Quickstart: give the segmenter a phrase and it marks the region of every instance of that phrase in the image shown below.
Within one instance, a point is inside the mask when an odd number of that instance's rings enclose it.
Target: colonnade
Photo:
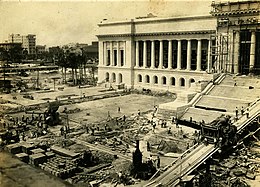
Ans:
[[[109,66],[115,66],[120,67],[125,65],[125,48],[124,46],[120,46],[122,45],[120,41],[106,41],[108,42],[103,42],[104,46],[104,65]]]
[[[156,55],[155,42],[156,40],[144,40],[136,41],[135,44],[135,55],[136,53],[135,60],[135,67],[137,68],[141,67],[146,68],[151,68],[165,69],[164,65],[163,67],[164,58],[163,53],[164,55],[164,41],[168,41],[168,52],[167,50],[168,55],[167,60],[168,58],[168,64],[167,69],[175,69],[179,70],[182,69],[191,70],[192,56],[192,40],[190,39],[185,41],[188,41],[187,42],[187,55],[186,59],[187,59],[186,67],[184,69],[182,66],[182,41],[184,41],[185,40],[177,40],[177,66],[173,66],[173,42],[174,40],[157,40],[158,42],[159,41],[159,59],[157,63],[158,65],[156,68]],[[196,52],[197,57],[196,58],[196,71],[200,71],[202,70],[201,66],[202,54],[202,39],[196,39],[197,43]],[[207,69],[209,72],[211,67],[212,67],[210,55],[210,50],[211,42],[212,41],[208,40],[207,49]],[[151,42],[150,56],[151,62],[149,66],[150,67],[148,67],[147,54],[148,47],[147,46],[147,41]],[[144,63],[140,63],[140,55],[143,57],[142,62]],[[140,51],[140,44],[142,41],[142,47]]]

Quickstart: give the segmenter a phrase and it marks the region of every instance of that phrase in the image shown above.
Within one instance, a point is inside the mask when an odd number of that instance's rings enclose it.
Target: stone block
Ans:
[[[16,144],[11,144],[6,146],[7,151],[13,154],[17,154],[22,152],[22,149],[20,143],[14,143]]]
[[[30,154],[30,150],[34,149],[34,146],[31,144],[24,142],[22,143],[21,144],[22,152],[28,154]]]
[[[33,149],[29,152],[32,154],[44,153],[45,151],[43,149],[37,148],[38,149]]]
[[[37,166],[40,164],[44,163],[45,161],[46,163],[46,155],[45,155],[42,153],[36,153],[38,154],[33,154],[29,156],[29,163],[34,165]]]
[[[26,163],[30,162],[29,161],[29,157],[28,154],[24,153],[20,153],[15,155],[17,157],[22,161]]]

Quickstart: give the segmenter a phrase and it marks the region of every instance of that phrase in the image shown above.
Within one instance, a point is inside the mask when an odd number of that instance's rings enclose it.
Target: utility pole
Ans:
[[[39,70],[37,70],[37,74],[36,83],[36,88],[39,88]]]

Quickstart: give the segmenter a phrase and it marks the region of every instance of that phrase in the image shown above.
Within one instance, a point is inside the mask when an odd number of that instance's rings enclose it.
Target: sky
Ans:
[[[36,34],[36,44],[39,45],[56,46],[71,43],[91,43],[91,41],[98,41],[96,36],[98,28],[97,24],[104,19],[111,21],[115,21],[126,20],[141,16],[146,16],[149,12],[159,17],[171,17],[187,15],[209,15],[211,0],[153,0],[133,1],[119,0],[103,1],[95,0],[68,1],[37,1],[39,0],[33,1],[10,1],[0,0],[0,42],[7,40],[9,34],[14,33],[14,34],[18,33],[23,35],[32,34]]]

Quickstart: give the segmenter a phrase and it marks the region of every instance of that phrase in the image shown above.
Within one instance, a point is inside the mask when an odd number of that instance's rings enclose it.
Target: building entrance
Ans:
[[[246,31],[241,31],[240,34],[240,50],[239,67],[239,72],[244,75],[245,75],[249,74],[249,70],[250,56],[250,50],[251,38],[251,34],[248,30]]]
[[[255,50],[256,48],[255,55],[255,65],[253,71],[254,74],[260,75],[260,32],[259,29],[256,33],[256,46]]]

